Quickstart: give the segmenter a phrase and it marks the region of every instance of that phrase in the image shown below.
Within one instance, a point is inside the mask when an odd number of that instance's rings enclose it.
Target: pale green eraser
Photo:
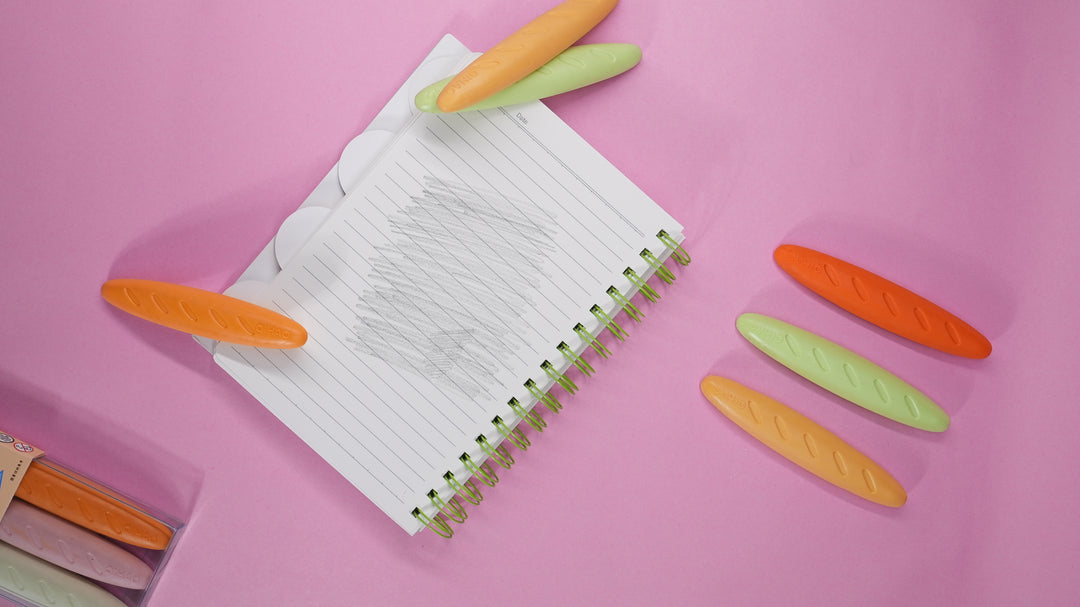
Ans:
[[[41,605],[78,605],[82,607],[125,607],[124,603],[111,593],[81,577],[42,560],[38,559],[4,543],[0,543],[0,568],[4,573],[0,578],[0,588],[24,600]]]
[[[639,63],[643,54],[637,45],[621,43],[602,43],[575,46],[568,48],[553,59],[519,81],[462,111],[480,110],[517,104],[553,96],[590,85],[623,73]],[[432,113],[442,113],[435,104],[440,92],[451,80],[452,76],[425,87],[415,96],[415,104],[422,111]]]
[[[895,375],[863,357],[819,336],[800,328],[764,315],[748,313],[738,317],[736,325],[739,332],[756,347],[791,370],[827,390],[851,402],[890,419],[920,429],[936,432],[946,431],[950,424],[949,416],[944,410],[921,392]]]

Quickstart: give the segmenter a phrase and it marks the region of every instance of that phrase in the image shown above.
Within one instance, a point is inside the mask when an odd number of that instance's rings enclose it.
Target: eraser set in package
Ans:
[[[37,446],[0,431],[0,596],[27,607],[51,607],[57,605],[77,605],[81,607],[137,607],[145,605],[154,581],[167,562],[183,525],[180,520],[137,501],[115,488],[107,486],[51,459]]]

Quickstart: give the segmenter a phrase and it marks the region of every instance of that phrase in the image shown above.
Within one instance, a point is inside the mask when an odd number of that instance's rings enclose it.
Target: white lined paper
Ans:
[[[630,292],[622,271],[629,266],[644,276],[650,267],[638,254],[645,247],[660,255],[663,248],[655,235],[660,229],[681,237],[681,227],[541,103],[512,108],[450,115],[422,115],[411,122],[363,180],[266,290],[262,304],[298,320],[309,331],[309,342],[298,350],[272,351],[220,344],[214,358],[262,403],[411,534],[422,527],[410,513],[418,506],[434,515],[426,496],[433,488],[449,499],[444,473],[451,471],[463,481],[462,452],[482,459],[476,439],[481,433],[496,445],[501,437],[490,422],[497,415],[512,426],[520,420],[506,403],[514,397],[530,410],[536,402],[522,384],[529,378],[545,389],[551,382],[539,366],[545,361],[566,367],[555,346],[564,341],[579,350],[584,346],[572,329],[579,322],[596,327],[589,310],[594,303],[612,309],[608,286]]]

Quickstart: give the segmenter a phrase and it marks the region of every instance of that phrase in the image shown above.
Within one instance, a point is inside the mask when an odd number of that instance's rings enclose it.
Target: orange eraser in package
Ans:
[[[44,510],[97,533],[136,546],[157,550],[166,548],[174,533],[170,527],[121,496],[68,469],[44,460],[38,460],[30,465],[15,494],[19,498]]]

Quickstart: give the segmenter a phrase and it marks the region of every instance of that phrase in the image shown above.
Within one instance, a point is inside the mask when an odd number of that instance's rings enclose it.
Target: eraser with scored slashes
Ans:
[[[967,358],[980,359],[988,357],[992,349],[990,341],[973,327],[949,311],[919,295],[895,283],[853,264],[809,248],[786,244],[775,249],[774,260],[783,270],[812,291],[845,310],[892,333],[938,350]]]

